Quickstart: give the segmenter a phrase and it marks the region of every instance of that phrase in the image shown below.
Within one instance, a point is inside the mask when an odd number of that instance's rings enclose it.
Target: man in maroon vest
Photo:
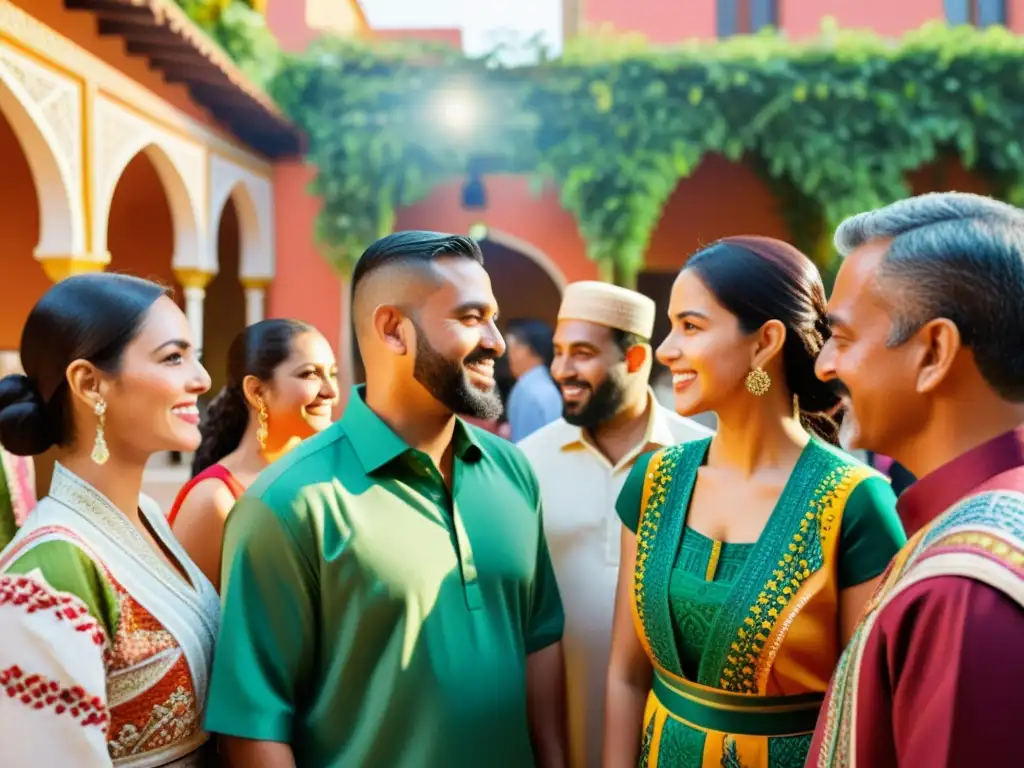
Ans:
[[[942,193],[916,197],[846,220],[836,233],[836,247],[845,257],[829,305],[832,335],[818,357],[818,377],[835,382],[847,409],[843,424],[844,445],[889,455],[920,479],[899,498],[899,510],[910,540],[893,561],[835,673],[806,765],[818,768],[968,768],[1020,764],[1017,731],[1024,722],[1024,662],[1024,428],[1024,211],[975,194]]]

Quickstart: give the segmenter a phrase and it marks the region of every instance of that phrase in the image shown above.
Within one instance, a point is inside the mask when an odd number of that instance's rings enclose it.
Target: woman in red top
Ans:
[[[193,477],[180,491],[168,517],[174,534],[204,573],[219,590],[220,558],[224,521],[239,496],[267,465],[306,438],[330,426],[338,396],[336,358],[327,340],[313,327],[296,320],[271,319],[249,326],[233,341],[228,354],[228,382],[209,406],[201,427],[202,439],[193,463]]]

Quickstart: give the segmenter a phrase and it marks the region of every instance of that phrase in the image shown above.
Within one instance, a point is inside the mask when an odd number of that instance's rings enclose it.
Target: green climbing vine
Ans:
[[[272,86],[275,97],[310,136],[309,158],[318,170],[314,190],[324,199],[319,234],[340,269],[351,262],[368,243],[392,227],[396,209],[425,197],[438,182],[465,173],[468,159],[486,157],[489,170],[534,171],[558,185],[563,206],[575,216],[589,253],[605,274],[626,285],[633,284],[670,194],[708,154],[751,165],[773,186],[794,240],[828,269],[832,257],[827,234],[843,217],[908,195],[908,173],[950,156],[991,179],[999,193],[1016,202],[1024,200],[1024,40],[997,26],[982,30],[932,24],[894,41],[871,34],[839,30],[826,24],[818,38],[795,44],[771,33],[658,50],[633,37],[606,36],[574,41],[559,59],[524,68],[504,68],[489,60],[470,61],[452,51],[329,40],[300,56],[286,58]],[[478,94],[482,120],[470,133],[458,134],[442,125],[431,105],[455,88]]]
[[[267,0],[175,0],[198,25],[231,56],[245,74],[259,85],[267,85],[276,74],[281,63],[281,52],[276,40],[266,25],[265,16]]]

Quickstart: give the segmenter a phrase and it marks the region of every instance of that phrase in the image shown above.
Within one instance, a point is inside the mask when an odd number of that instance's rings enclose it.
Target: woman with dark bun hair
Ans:
[[[0,380],[0,444],[16,456],[39,455],[56,445],[58,459],[48,495],[41,499],[0,557],[0,687],[0,740],[5,768],[48,766],[201,766],[216,757],[201,725],[219,616],[217,592],[176,541],[161,510],[141,492],[145,463],[157,451],[193,451],[200,443],[198,399],[210,386],[209,376],[196,357],[189,322],[160,285],[124,275],[96,274],[71,277],[51,287],[30,312],[19,347],[25,375],[9,375]]]
[[[716,436],[646,454],[637,460],[616,504],[624,526],[608,685],[604,765],[694,768],[705,765],[803,767],[822,700],[837,660],[882,572],[905,540],[887,480],[834,447],[838,395],[814,375],[815,357],[830,334],[822,279],[811,261],[787,243],[764,237],[731,237],[717,242],[691,257],[674,283],[669,309],[672,330],[656,352],[659,360],[671,370],[676,410],[686,416],[713,410],[719,419]]]
[[[167,518],[176,536],[213,584],[218,587],[224,522],[235,501],[266,466],[304,439],[329,427],[338,396],[337,365],[331,346],[315,328],[295,319],[268,319],[248,327],[234,339],[228,351],[227,383],[210,404],[201,426],[202,439],[193,463],[193,478],[180,491]]]

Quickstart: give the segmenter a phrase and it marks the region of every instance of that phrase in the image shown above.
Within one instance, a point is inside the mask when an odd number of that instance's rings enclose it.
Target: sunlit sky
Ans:
[[[464,47],[468,55],[479,55],[491,50],[511,33],[524,40],[538,32],[543,33],[546,44],[554,50],[560,49],[562,5],[561,0],[360,0],[372,27],[383,28],[460,27],[463,31]]]

